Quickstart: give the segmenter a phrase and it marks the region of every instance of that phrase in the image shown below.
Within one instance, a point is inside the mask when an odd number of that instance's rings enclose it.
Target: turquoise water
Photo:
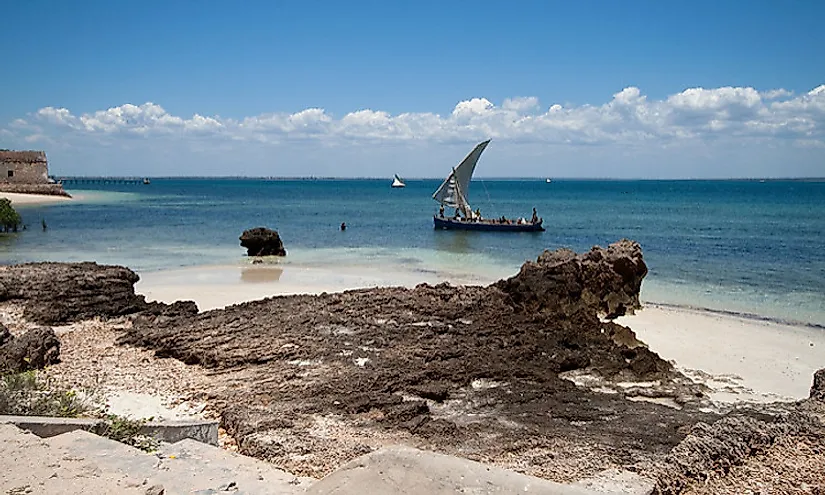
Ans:
[[[534,205],[544,219],[547,232],[512,234],[434,231],[431,216],[438,207],[431,197],[441,180],[409,180],[405,189],[391,189],[387,180],[154,179],[150,186],[104,186],[68,191],[81,198],[75,202],[19,208],[30,229],[15,236],[0,236],[0,263],[48,260],[90,260],[127,265],[140,272],[199,265],[235,263],[244,257],[237,238],[246,227],[265,226],[279,230],[289,253],[285,263],[315,265],[364,265],[430,273],[476,274],[483,280],[514,274],[525,259],[534,259],[543,249],[566,247],[581,251],[626,237],[641,242],[650,271],[642,291],[644,300],[752,314],[768,318],[825,326],[825,181],[656,181],[496,180],[473,181],[470,201],[486,216],[529,216]],[[44,233],[39,226],[42,218],[50,226]],[[339,231],[340,222],[347,222],[347,231]]]

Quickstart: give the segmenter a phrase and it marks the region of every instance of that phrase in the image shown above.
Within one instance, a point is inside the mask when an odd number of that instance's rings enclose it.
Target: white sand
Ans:
[[[33,205],[57,203],[73,200],[71,198],[63,196],[49,195],[28,194],[16,193],[0,192],[0,198],[10,199],[13,206],[24,205]]]
[[[632,328],[639,338],[662,357],[675,363],[680,370],[695,380],[705,383],[713,389],[712,400],[720,402],[759,402],[802,399],[808,396],[813,372],[825,366],[825,330],[756,320],[702,311],[648,304],[634,316],[621,317],[617,322]],[[171,303],[177,300],[194,300],[202,311],[224,307],[228,305],[279,295],[337,292],[357,288],[384,286],[412,287],[422,282],[434,284],[444,280],[444,274],[431,274],[340,268],[321,268],[271,264],[258,265],[203,267],[141,274],[141,280],[136,286],[136,292],[146,295],[148,299]],[[452,284],[487,283],[492,281],[451,279]]]
[[[445,281],[455,284],[488,284],[491,280],[435,274],[340,267],[334,269],[291,265],[265,264],[254,265],[250,264],[239,266],[216,266],[141,273],[141,279],[135,287],[137,293],[145,295],[149,301],[173,302],[177,300],[194,300],[202,311],[220,308],[230,305],[280,295],[305,294],[319,294],[323,292],[340,292],[352,289],[388,286],[413,287],[420,283],[436,284]]]
[[[702,311],[648,304],[635,315],[620,318],[616,321],[633,329],[639,339],[665,359],[674,362],[681,371],[695,380],[705,382],[715,390],[710,398],[723,402],[765,402],[775,400],[794,400],[808,397],[813,374],[818,369],[825,367],[825,329],[788,325]]]

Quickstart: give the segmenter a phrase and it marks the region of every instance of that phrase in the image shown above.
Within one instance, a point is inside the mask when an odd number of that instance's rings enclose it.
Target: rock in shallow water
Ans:
[[[247,249],[248,256],[286,256],[286,251],[278,232],[264,227],[245,230],[239,238],[241,246]]]

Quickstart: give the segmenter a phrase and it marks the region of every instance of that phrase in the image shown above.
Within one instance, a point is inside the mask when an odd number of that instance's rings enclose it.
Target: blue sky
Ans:
[[[671,177],[825,176],[825,28],[825,1],[632,2],[478,1],[136,2],[31,0],[4,3],[4,29],[0,31],[0,50],[7,72],[0,79],[0,147],[46,149],[55,174],[230,175],[443,176],[479,139],[494,138],[478,169],[478,176]]]

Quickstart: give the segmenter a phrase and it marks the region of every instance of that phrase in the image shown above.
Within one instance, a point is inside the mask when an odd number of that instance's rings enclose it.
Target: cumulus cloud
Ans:
[[[555,103],[543,110],[536,96],[507,98],[498,105],[482,96],[458,102],[449,113],[404,113],[396,115],[377,109],[361,109],[339,117],[330,114],[322,108],[310,108],[294,113],[271,113],[233,119],[195,114],[190,117],[172,115],[160,105],[150,102],[139,105],[129,104],[78,115],[65,108],[44,107],[24,118],[13,120],[4,131],[23,138],[58,137],[61,132],[91,137],[112,138],[119,136],[194,138],[207,137],[218,142],[230,143],[239,141],[278,144],[294,140],[319,140],[326,144],[342,142],[373,141],[407,142],[411,141],[462,142],[491,138],[523,143],[571,145],[632,145],[699,140],[773,139],[798,141],[800,146],[811,148],[825,142],[825,84],[798,96],[784,89],[774,89],[762,92],[750,87],[691,88],[658,100],[651,100],[637,87],[627,87],[617,92],[606,103],[566,106]]]
[[[511,110],[517,112],[526,112],[535,110],[539,108],[539,98],[532,96],[530,97],[518,97],[505,99],[502,104],[502,108],[506,110]]]

